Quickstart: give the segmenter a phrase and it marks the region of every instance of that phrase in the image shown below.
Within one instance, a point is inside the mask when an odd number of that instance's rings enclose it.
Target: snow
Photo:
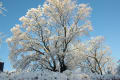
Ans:
[[[0,80],[120,80],[120,76],[118,75],[109,74],[101,75],[96,75],[94,74],[88,75],[84,73],[79,73],[79,71],[77,72],[78,71],[74,71],[66,70],[66,71],[62,73],[49,71],[47,70],[41,70],[43,71],[29,72],[1,72],[0,75]]]

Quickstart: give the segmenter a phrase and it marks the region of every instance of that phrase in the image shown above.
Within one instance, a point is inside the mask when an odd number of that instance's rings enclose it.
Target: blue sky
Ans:
[[[91,32],[91,36],[104,36],[105,38],[105,43],[110,46],[112,51],[112,55],[116,62],[119,58],[120,60],[120,52],[119,54],[120,46],[119,48],[120,42],[120,0],[78,0],[78,3],[85,3],[89,4],[92,8],[93,9],[90,20],[92,21],[93,28],[94,28],[93,32]],[[42,5],[44,0],[1,0],[0,1],[3,1],[3,3],[5,7],[7,10],[7,12],[3,12],[7,15],[5,16],[0,15],[0,32],[3,32],[6,36],[6,38],[10,36],[11,36],[11,34],[10,30],[15,24],[19,24],[20,23],[18,19],[22,16],[24,16],[28,9],[32,8],[36,8],[38,5]],[[10,63],[8,59],[9,50],[6,41],[5,43],[5,39],[3,39],[3,42],[1,46],[0,47],[0,55],[1,61],[4,61],[5,63],[5,70],[10,70],[12,69]]]

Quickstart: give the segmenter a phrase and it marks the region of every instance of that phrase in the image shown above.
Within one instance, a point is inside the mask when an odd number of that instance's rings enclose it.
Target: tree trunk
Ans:
[[[65,71],[66,69],[67,71],[67,67],[64,63],[64,60],[61,60],[60,63],[60,71],[61,73]]]

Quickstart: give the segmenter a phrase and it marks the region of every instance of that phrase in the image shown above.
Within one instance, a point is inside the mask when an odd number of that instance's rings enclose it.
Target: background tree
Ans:
[[[3,11],[7,11],[6,10],[3,6],[3,3],[1,1],[0,3],[0,14],[4,15],[3,12]]]
[[[119,59],[118,64],[116,71],[116,74],[119,75],[120,75],[120,61]]]
[[[57,71],[62,72],[68,69],[72,69],[76,67],[80,62],[80,57],[77,56],[80,56],[82,53],[82,51],[78,53],[74,53],[77,52],[77,49],[71,48],[72,46],[70,45],[78,44],[79,41],[81,37],[89,33],[88,32],[92,30],[91,24],[89,20],[88,19],[91,9],[87,4],[76,4],[76,2],[71,0],[46,0],[42,7],[40,6],[37,8],[33,8],[29,10],[28,11],[25,16],[24,16],[19,19],[22,23],[22,25],[14,25],[16,26],[12,28],[11,31],[13,34],[14,35],[7,39],[8,44],[10,49],[10,53],[9,57],[12,63],[14,68],[16,68],[18,70],[36,70],[40,68],[47,69],[55,72]],[[79,61],[77,60],[78,58],[79,60]],[[75,64],[74,65],[74,66],[71,65]]]
[[[3,6],[2,7],[2,2],[0,2],[0,14],[2,14],[2,10]],[[2,40],[0,37],[0,45]],[[1,36],[1,32],[0,34]]]
[[[3,3],[1,1],[0,3],[0,14],[4,15],[3,12],[3,11],[7,11],[6,10],[3,6]],[[1,44],[3,36],[3,35],[0,31],[0,44]]]
[[[99,36],[97,37],[96,37],[92,39],[87,42],[87,45],[86,54],[87,52],[86,57],[86,63],[88,70],[90,70],[92,73],[101,74],[101,75],[106,73],[109,72],[109,73],[113,71],[114,67],[113,65],[114,65],[112,60],[113,60],[111,56],[110,57],[111,51],[108,46],[107,46],[103,44],[104,40],[104,37],[100,36]]]
[[[2,41],[2,39],[1,34],[3,33],[0,33],[0,45]]]

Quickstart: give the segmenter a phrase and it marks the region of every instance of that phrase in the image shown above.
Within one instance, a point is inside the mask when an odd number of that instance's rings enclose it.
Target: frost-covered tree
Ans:
[[[0,33],[0,45],[2,41],[2,39],[1,34],[3,33]]]
[[[1,1],[0,3],[0,14],[4,15],[3,12],[3,11],[7,11],[6,10],[3,6],[3,3]]]
[[[5,34],[1,32],[0,33],[0,45],[5,37]]]
[[[108,46],[107,46],[103,44],[104,40],[104,37],[100,36],[93,38],[87,42],[87,47],[86,45],[87,48],[85,52],[86,52],[85,56],[86,54],[86,58],[85,62],[86,60],[86,65],[85,65],[88,69],[89,71],[90,69],[90,72],[98,74],[102,74],[101,75],[106,73],[110,73],[108,74],[112,73],[113,69],[114,69],[114,65],[112,60],[113,60],[111,56],[110,57],[111,51]]]
[[[3,8],[3,5],[1,1],[0,4],[0,14],[3,14],[3,10],[5,10],[5,8]],[[2,34],[0,31],[0,45],[2,41],[1,34],[2,36]]]
[[[0,14],[4,15],[3,12],[3,11],[7,10],[3,7],[3,4],[4,3],[0,2]],[[0,31],[0,43],[1,45],[3,35]]]
[[[22,23],[22,25],[16,24],[11,30],[11,31],[13,34],[14,35],[7,39],[8,44],[10,48],[10,53],[9,58],[11,61],[13,65],[13,67],[17,69],[18,70],[36,70],[41,68],[46,69],[53,71],[57,71],[62,72],[68,69],[72,69],[76,67],[80,62],[80,57],[82,53],[82,51],[78,52],[80,53],[75,53],[79,51],[71,46],[74,44],[78,44],[79,40],[80,40],[81,36],[83,36],[87,34],[92,30],[91,23],[88,18],[91,11],[91,8],[86,4],[77,4],[75,1],[71,0],[46,0],[43,6],[39,6],[38,8],[32,8],[29,10],[28,11],[25,16],[24,16],[19,19]],[[83,44],[81,43],[79,43],[79,44]],[[74,67],[73,65],[74,63]]]
[[[117,67],[116,74],[119,75],[120,75],[120,60],[117,62],[119,63]]]

